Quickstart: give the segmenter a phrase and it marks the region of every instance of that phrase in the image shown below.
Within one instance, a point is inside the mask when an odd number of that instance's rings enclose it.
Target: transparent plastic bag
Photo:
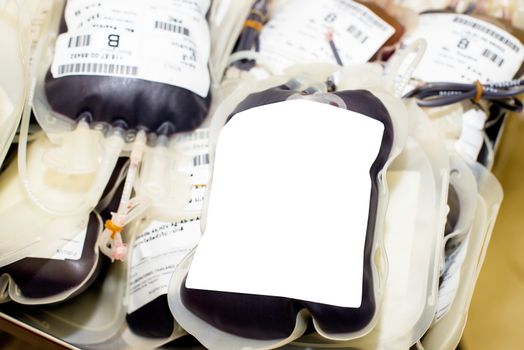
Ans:
[[[59,216],[49,216],[36,208],[21,189],[20,179],[16,175],[16,161],[13,161],[0,179],[2,205],[0,209],[2,220],[2,235],[8,238],[3,239],[0,272],[4,277],[6,296],[2,301],[12,300],[20,304],[44,304],[61,302],[74,296],[86,289],[97,276],[102,262],[98,248],[98,238],[103,229],[102,219],[96,210],[87,215]],[[48,200],[63,203],[74,203],[79,195],[73,188],[87,188],[93,179],[89,177],[62,177],[45,169],[42,163],[30,161],[31,179],[37,186],[33,187]],[[105,190],[105,201],[109,202],[98,206],[99,210],[107,209],[121,182],[122,174],[126,170],[125,165],[121,161],[122,168],[118,168]],[[30,154],[37,159],[45,153],[47,140],[40,134],[30,147],[37,149]],[[59,182],[61,186],[49,186],[49,182]],[[26,215],[30,215],[31,220],[27,220]],[[53,187],[49,192],[44,190]]]
[[[33,252],[37,251],[45,255],[52,255],[63,242],[57,238],[71,238],[78,233],[78,230],[86,225],[89,212],[82,212],[67,216],[55,216],[40,210],[26,194],[22,180],[18,175],[16,161],[13,161],[0,178],[1,197],[0,214],[2,225],[1,233],[7,237],[2,241],[0,265],[6,265],[28,256]],[[40,197],[67,211],[85,200],[85,192],[95,180],[95,176],[70,176],[53,172],[41,160],[44,154],[51,146],[41,133],[38,138],[30,146],[30,156],[28,160],[28,181],[32,182],[32,187]],[[96,204],[97,199],[92,202],[93,208]],[[22,221],[25,225],[19,225]]]
[[[84,348],[92,344],[102,343],[116,337],[125,322],[125,309],[124,305],[126,268],[125,264],[115,264],[110,266],[104,278],[99,280],[87,291],[73,300],[59,305],[40,307],[35,307],[29,310],[20,310],[15,313],[17,318],[29,324],[69,343],[75,344]]]
[[[26,9],[23,4],[14,0],[4,0],[0,2],[0,44],[3,53],[0,58],[0,64],[4,69],[3,73],[0,77],[0,165],[2,164],[11,143],[13,139],[21,117],[22,111],[29,87],[29,43],[30,39],[29,24],[23,13]]]
[[[130,332],[137,339],[146,337],[171,339],[175,336],[180,336],[179,327],[174,321],[167,304],[167,292],[170,275],[178,263],[198,242],[201,235],[199,218],[209,177],[208,129],[199,129],[194,132],[175,135],[171,143],[147,149],[144,156],[144,162],[135,186],[137,197],[146,198],[150,208],[133,220],[127,233],[130,238],[129,265],[127,321]],[[150,315],[155,315],[155,323],[151,322]]]
[[[482,267],[493,229],[503,196],[502,186],[491,172],[479,164],[469,164],[477,180],[478,190],[477,204],[472,224],[466,257],[460,272],[461,279],[455,299],[448,313],[437,323],[433,325],[421,341],[423,348],[428,350],[435,349],[455,349],[459,342],[466,324],[469,308],[478,276]]]

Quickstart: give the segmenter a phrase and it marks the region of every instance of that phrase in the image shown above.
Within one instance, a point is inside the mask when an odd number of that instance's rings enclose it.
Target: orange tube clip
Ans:
[[[118,233],[122,232],[123,228],[115,224],[114,224],[112,220],[106,220],[104,226],[104,227],[112,232],[111,237],[111,239],[114,239],[115,234]]]
[[[253,20],[249,20],[249,19],[245,21],[244,26],[244,27],[249,28],[251,28],[259,32],[262,30],[263,26],[264,25],[260,22]]]
[[[476,84],[476,94],[474,98],[474,101],[478,103],[483,95],[484,91],[484,87],[483,86],[478,79],[475,84]]]

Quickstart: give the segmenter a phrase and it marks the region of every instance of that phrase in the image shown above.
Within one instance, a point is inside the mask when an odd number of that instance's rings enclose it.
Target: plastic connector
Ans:
[[[455,146],[456,151],[465,159],[471,162],[475,162],[477,159],[483,144],[483,131],[487,116],[482,110],[472,109],[464,113],[463,119],[462,130],[459,139],[456,141]]]

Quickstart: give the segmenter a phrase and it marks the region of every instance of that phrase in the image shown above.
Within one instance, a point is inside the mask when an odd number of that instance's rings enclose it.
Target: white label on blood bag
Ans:
[[[438,299],[435,317],[435,321],[441,320],[449,311],[452,305],[458,290],[460,282],[460,272],[466,256],[469,240],[469,234],[462,238],[462,240],[458,240],[459,237],[455,238],[457,241],[456,245],[445,258],[445,266],[443,274],[440,279],[440,284],[438,294]]]
[[[332,43],[344,65],[362,63],[367,62],[394,33],[394,28],[365,6],[350,0],[328,0],[324,1],[312,0],[292,0],[275,9],[275,14],[262,30],[260,38],[260,53],[266,62],[279,70],[283,70],[292,65],[318,62],[337,63],[333,48],[326,37],[331,35],[333,39]]]
[[[209,179],[209,168],[208,164],[207,164],[197,166],[192,169],[190,174],[191,178],[191,184],[192,188],[191,193],[191,197],[188,204],[184,210],[202,210],[203,205]],[[208,153],[200,155],[206,158],[210,158]]]
[[[41,254],[36,254],[28,257],[33,258],[40,258],[58,260],[78,260],[81,258],[86,238],[87,232],[87,227],[77,234],[77,235],[72,238],[66,239],[67,238],[62,238],[59,240],[63,243],[58,245],[62,248],[57,248],[55,252],[51,255]]]
[[[362,283],[365,239],[367,235],[371,187],[370,168],[378,156],[385,127],[381,122],[358,113],[316,102],[304,100],[293,100],[253,108],[239,113],[226,124],[222,130],[217,145],[205,232],[194,256],[187,280],[187,288],[287,297],[345,307],[360,307],[362,299]]]
[[[175,134],[174,139],[175,147],[177,151],[190,152],[196,150],[199,152],[203,149],[207,149],[209,142],[209,136],[210,132],[208,128],[200,128],[193,131],[180,133]]]
[[[518,39],[509,33],[494,25],[467,15],[443,13],[427,14],[419,16],[419,22],[417,28],[403,41],[408,44],[419,38],[427,39],[427,48],[422,60],[414,72],[413,78],[427,82],[444,82],[442,81],[469,83],[479,80],[483,82],[504,81],[512,79],[519,69],[524,59],[524,47]]]
[[[129,296],[128,313],[131,313],[160,296],[167,293],[169,281],[174,270],[178,264],[196,245],[201,237],[200,220],[196,219],[190,221],[174,222],[167,222],[153,221],[142,233],[138,235],[133,245],[130,264],[129,281]]]
[[[211,0],[113,0],[109,1],[91,0],[68,0],[65,15],[68,31],[58,36],[51,71],[54,78],[72,75],[97,75],[135,78],[168,84],[185,88],[203,97],[207,96],[210,84],[210,79],[207,66],[210,52],[210,41],[208,25],[205,17]]]
[[[175,151],[179,154],[183,154],[183,158],[175,162],[176,171],[190,178],[189,184],[191,187],[191,196],[184,210],[201,210],[203,205],[205,192],[206,192],[210,174],[209,135],[209,129],[198,129],[192,132],[177,134],[175,137]]]

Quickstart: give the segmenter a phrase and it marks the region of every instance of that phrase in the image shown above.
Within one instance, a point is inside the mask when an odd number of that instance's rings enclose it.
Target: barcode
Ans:
[[[496,39],[510,48],[517,53],[520,52],[520,46],[515,43],[514,41],[509,39],[503,35],[496,31],[488,27],[462,17],[455,17],[453,22],[462,24],[467,25],[475,29],[487,34]]]
[[[195,131],[196,135],[196,137],[200,140],[209,138],[209,129],[200,129]]]
[[[504,62],[504,58],[500,57],[499,55],[488,49],[485,49],[482,54],[482,56],[487,58],[500,67]]]
[[[368,37],[364,32],[354,25],[350,25],[348,29],[347,28],[348,33],[352,34],[355,39],[360,41],[361,44],[364,44],[368,39]]]
[[[68,48],[85,47],[90,46],[91,40],[91,35],[77,35],[79,36],[71,37],[69,40],[68,44]]]
[[[168,31],[185,35],[185,36],[189,36],[189,29],[175,24],[161,21],[155,21],[155,28],[161,30]]]
[[[193,141],[206,140],[209,138],[209,130],[207,129],[198,129],[192,132],[178,134],[177,142],[182,143],[189,142]]]
[[[193,166],[198,166],[205,165],[209,164],[209,154],[205,153],[207,154],[204,154],[198,155],[193,158]]]
[[[78,74],[100,74],[117,75],[138,76],[138,66],[132,66],[124,65],[105,63],[73,63],[71,64],[66,64],[58,66],[58,74],[63,75],[75,73]]]

